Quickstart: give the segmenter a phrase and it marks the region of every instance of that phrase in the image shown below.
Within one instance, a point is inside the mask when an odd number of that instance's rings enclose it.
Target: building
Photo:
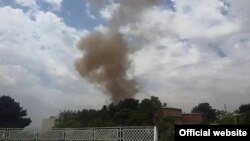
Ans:
[[[173,117],[175,121],[175,124],[181,124],[182,122],[182,110],[177,108],[167,107],[163,107],[163,115]]]
[[[163,108],[163,115],[173,117],[175,121],[175,124],[198,124],[202,122],[202,114],[200,113],[182,113],[182,110],[177,108],[167,107],[166,104]]]
[[[55,126],[56,118],[55,116],[51,116],[50,118],[44,119],[43,118],[42,127],[43,130],[48,130],[54,127]]]
[[[198,124],[202,122],[202,114],[200,113],[182,113],[182,124]]]

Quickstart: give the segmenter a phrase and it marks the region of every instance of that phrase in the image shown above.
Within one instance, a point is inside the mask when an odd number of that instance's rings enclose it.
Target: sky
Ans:
[[[234,111],[242,104],[250,103],[250,25],[250,0],[164,0],[161,4],[152,6],[142,10],[135,19],[126,21],[118,27],[119,32],[123,34],[132,50],[129,56],[132,66],[128,73],[136,79],[141,91],[134,97],[140,100],[152,96],[158,96],[162,103],[166,103],[172,107],[181,108],[185,112],[189,112],[195,106],[202,102],[208,102],[214,108],[223,110],[225,104],[228,111]],[[76,47],[79,40],[86,37],[91,33],[97,31],[105,33],[109,30],[109,24],[114,14],[121,7],[121,0],[107,0],[100,5],[86,0],[0,0],[0,95],[7,95],[13,97],[26,110],[33,121],[30,126],[35,127],[41,127],[42,119],[57,115],[62,110],[99,109],[102,105],[110,103],[110,97],[104,94],[101,88],[97,85],[80,76],[74,66],[74,61],[83,55]]]

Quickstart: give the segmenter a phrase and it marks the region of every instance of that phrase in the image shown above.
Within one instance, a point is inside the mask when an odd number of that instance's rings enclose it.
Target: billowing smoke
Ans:
[[[76,67],[80,74],[84,77],[93,82],[100,84],[105,87],[107,91],[111,94],[111,100],[116,103],[123,99],[133,97],[138,91],[136,82],[132,79],[128,79],[127,75],[127,71],[130,66],[127,56],[128,52],[128,48],[126,43],[123,39],[122,35],[118,33],[113,35],[105,36],[105,34],[98,32],[96,32],[85,38],[81,40],[78,47],[84,52],[84,57],[76,61]]]
[[[111,94],[110,95],[113,103],[117,103],[121,100],[134,97],[137,92],[139,91],[135,79],[129,78],[127,72],[130,68],[130,62],[128,59],[129,50],[128,45],[125,40],[123,36],[119,31],[119,27],[127,22],[131,22],[136,21],[138,17],[144,9],[156,4],[155,0],[123,0],[118,2],[119,6],[113,14],[110,20],[109,28],[107,33],[95,32],[86,37],[82,38],[78,44],[78,48],[82,51],[83,57],[76,60],[75,65],[77,70],[81,76],[88,79],[91,83],[96,83],[105,88],[105,93]],[[96,4],[99,6],[105,2]]]

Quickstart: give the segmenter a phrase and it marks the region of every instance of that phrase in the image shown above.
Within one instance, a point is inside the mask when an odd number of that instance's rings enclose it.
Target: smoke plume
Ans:
[[[127,72],[131,67],[130,62],[128,59],[129,49],[127,44],[122,35],[119,31],[120,26],[127,22],[131,22],[136,21],[138,17],[144,9],[148,7],[156,4],[155,0],[124,0],[118,1],[119,7],[114,13],[110,21],[109,28],[107,33],[95,32],[91,33],[88,37],[82,38],[78,44],[78,48],[82,51],[83,57],[76,60],[75,65],[77,70],[81,76],[88,79],[91,83],[95,83],[105,88],[106,93],[110,94],[113,103],[117,103],[121,100],[134,97],[137,92],[139,91],[135,79],[129,78]],[[99,2],[97,5],[101,7],[102,3]]]
[[[78,47],[85,52],[84,56],[76,61],[76,68],[81,75],[91,81],[99,84],[105,87],[107,91],[111,94],[111,100],[115,103],[126,98],[130,98],[134,96],[138,91],[137,87],[135,80],[131,80],[127,78],[127,70],[130,66],[130,64],[127,57],[128,49],[127,45],[123,38],[121,34],[117,34],[112,36],[105,36],[103,33],[97,32],[81,40]]]

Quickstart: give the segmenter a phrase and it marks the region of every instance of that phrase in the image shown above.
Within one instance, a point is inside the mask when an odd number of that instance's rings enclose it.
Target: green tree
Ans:
[[[156,125],[156,124],[159,120],[160,116],[161,118],[162,112],[162,105],[158,98],[159,97],[154,97],[153,95],[150,99],[146,99],[142,100],[142,101],[139,106],[139,113],[143,114],[144,116],[145,114],[144,119],[144,125]]]
[[[27,126],[31,123],[31,119],[26,117],[27,115],[27,111],[22,108],[19,103],[15,102],[14,99],[8,96],[1,96],[0,99],[0,128],[23,128]]]
[[[121,109],[138,110],[137,109],[139,104],[139,100],[134,100],[136,99],[128,98],[130,99],[126,99],[122,101],[121,100],[117,106],[119,111],[120,108]]]
[[[79,113],[80,112],[72,111],[62,111],[64,112],[60,112],[59,117],[56,121],[56,123],[55,127],[62,128],[74,128],[81,127],[81,124],[77,118]]]
[[[250,104],[244,104],[239,107],[237,119],[239,124],[250,124]]]
[[[220,124],[232,125],[235,124],[235,119],[236,121],[235,117],[236,118],[234,115],[234,113],[227,112],[218,110],[217,112],[216,110],[217,123]]]
[[[139,125],[141,124],[137,122],[139,121],[135,119],[138,117],[134,117],[138,115],[137,112],[139,101],[134,99],[129,98],[131,99],[126,99],[122,101],[119,102],[118,105],[115,106],[116,111],[114,115],[113,114],[113,119],[117,125],[124,126],[132,126]]]
[[[239,107],[239,112],[242,113],[250,111],[250,104],[244,104]]]
[[[131,116],[133,113],[134,112],[128,109],[123,109],[117,112],[116,113],[114,116],[114,118],[113,118],[116,124],[120,126],[129,126],[130,124],[130,120]]]
[[[214,109],[208,104],[210,103],[201,103],[199,104],[197,105],[199,106],[195,106],[192,110],[191,113],[202,113],[202,115],[204,123],[208,123],[207,124],[214,122],[216,119],[216,109]]]
[[[158,128],[159,140],[162,141],[174,141],[174,126],[175,118],[170,116],[162,116],[159,121],[157,126]]]
[[[163,112],[162,105],[158,98],[153,96],[149,99],[143,99],[140,104],[138,100],[132,99],[126,99],[120,102],[116,105],[112,103],[109,105],[105,105],[99,110],[90,110],[84,109],[80,111],[74,112],[76,111],[70,111],[60,112],[56,127],[94,127],[117,126],[151,126],[155,125],[158,126],[160,139],[161,141],[170,140],[168,141],[174,140],[174,136],[173,132],[174,128],[174,118],[170,117],[163,116],[162,113]]]

